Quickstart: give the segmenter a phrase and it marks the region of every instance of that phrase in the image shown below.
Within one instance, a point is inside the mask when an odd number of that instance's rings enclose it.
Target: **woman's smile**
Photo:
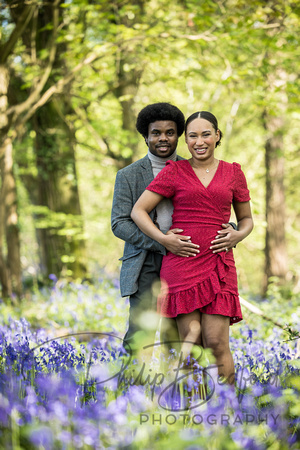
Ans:
[[[215,131],[211,123],[203,118],[197,118],[189,123],[187,127],[186,135],[185,139],[189,150],[193,158],[199,162],[203,161],[207,162],[214,159],[214,151],[217,143],[220,137],[219,131]]]

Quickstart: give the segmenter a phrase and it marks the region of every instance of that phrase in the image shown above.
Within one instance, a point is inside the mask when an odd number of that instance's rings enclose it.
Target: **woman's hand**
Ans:
[[[185,257],[194,256],[199,253],[199,245],[191,243],[191,237],[187,236],[183,236],[179,234],[185,230],[177,229],[169,230],[166,234],[162,233],[153,223],[149,215],[150,211],[152,211],[163,198],[161,195],[150,191],[146,190],[140,197],[134,206],[131,213],[131,217],[143,233],[160,243],[169,251],[177,255]]]

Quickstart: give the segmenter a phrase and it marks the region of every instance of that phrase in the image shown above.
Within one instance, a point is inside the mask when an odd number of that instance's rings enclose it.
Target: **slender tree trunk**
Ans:
[[[4,155],[1,160],[1,177],[2,181],[1,188],[1,215],[2,229],[1,234],[3,239],[3,223],[7,252],[7,261],[5,266],[3,252],[1,256],[1,262],[3,269],[3,288],[4,294],[11,296],[13,294],[20,298],[22,290],[21,275],[20,250],[20,244],[18,222],[17,199],[17,194],[16,183],[13,171],[13,148],[11,140],[8,136],[3,143],[5,150]]]
[[[7,249],[7,264],[10,280],[11,278],[12,292],[20,298],[22,290],[20,252],[20,244],[18,220],[17,201],[17,193],[16,182],[13,170],[13,147],[11,139],[8,137],[5,142],[6,150],[1,169],[2,175],[2,184],[4,193],[5,211],[5,226]]]
[[[0,153],[0,165],[4,164],[5,146],[5,138],[8,125],[8,118],[6,113],[8,104],[7,93],[9,80],[9,76],[7,68],[2,64],[0,64],[0,100],[1,98],[0,107],[0,128],[1,132]],[[11,292],[11,286],[9,286],[8,272],[7,270],[3,246],[4,242],[5,226],[5,219],[4,196],[2,177],[0,185],[1,186],[0,195],[0,281],[2,289],[2,296],[7,297]]]
[[[136,114],[134,108],[135,101],[135,97],[137,93],[139,85],[139,78],[137,77],[134,81],[129,84],[118,89],[118,97],[123,98],[128,98],[125,100],[120,100],[120,104],[122,109],[122,127],[128,134],[127,145],[130,149],[131,153],[126,155],[122,158],[122,165],[119,167],[124,167],[132,163],[134,157],[137,153],[138,147],[138,141],[136,129],[135,125],[136,121]],[[119,76],[120,84],[124,81]]]
[[[269,136],[266,142],[265,149],[266,175],[266,220],[267,224],[265,250],[265,276],[263,288],[265,295],[268,285],[269,279],[276,276],[281,284],[285,282],[288,268],[285,232],[285,204],[284,181],[283,131],[284,123],[283,117],[275,117],[267,114],[264,115],[264,124]]]
[[[1,183],[0,198],[0,283],[2,287],[2,297],[6,298],[12,295],[12,291],[11,280],[10,280],[5,256],[4,255],[4,250],[5,222],[5,195],[3,187],[3,181]],[[4,156],[0,160],[0,173],[2,174],[4,164]],[[0,152],[5,152],[3,144]],[[1,176],[1,180],[2,181],[2,175]]]
[[[13,171],[13,148],[11,139],[7,136],[7,131],[9,127],[9,118],[6,113],[8,105],[8,101],[7,97],[9,81],[9,73],[7,67],[1,63],[0,68],[0,164],[1,180],[0,203],[0,280],[2,287],[2,295],[5,297],[15,295],[20,298],[22,289],[21,276],[20,249],[20,244],[18,224],[17,197],[16,183]],[[5,259],[5,249],[7,254]]]
[[[122,127],[127,133],[127,144],[125,141],[123,145],[130,148],[131,153],[123,157],[121,162],[124,167],[131,163],[138,150],[138,143],[139,141],[136,130],[136,114],[134,108],[135,100],[139,87],[142,70],[138,67],[133,67],[131,71],[125,70],[125,67],[132,58],[132,54],[126,52],[126,48],[122,50],[122,55],[119,61],[119,70],[117,74],[118,82],[118,87],[115,91],[115,95],[119,100],[122,111]]]
[[[266,105],[262,117],[264,126],[267,132],[267,137],[265,147],[266,185],[266,220],[267,226],[265,244],[265,274],[263,282],[263,295],[266,295],[270,278],[276,277],[280,284],[285,284],[288,269],[286,240],[285,235],[285,203],[284,180],[284,144],[283,139],[285,128],[285,119],[288,101],[286,92],[287,84],[287,74],[278,63],[274,68],[273,53],[267,49],[264,60],[264,69],[266,85]],[[272,41],[284,28],[284,18],[280,13],[280,7],[278,8],[276,2],[271,1],[267,22],[270,27],[267,32],[268,36]],[[278,24],[275,28],[271,27],[274,23]],[[270,70],[265,70],[268,66]]]

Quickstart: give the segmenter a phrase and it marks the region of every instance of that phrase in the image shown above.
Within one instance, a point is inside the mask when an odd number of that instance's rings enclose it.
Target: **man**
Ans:
[[[129,296],[130,307],[129,314],[129,326],[124,339],[124,346],[128,345],[135,356],[141,348],[154,343],[158,320],[156,313],[156,294],[152,288],[159,278],[162,259],[167,250],[175,254],[185,257],[193,256],[198,253],[198,245],[192,243],[188,236],[180,235],[184,230],[177,229],[168,231],[172,223],[172,217],[173,206],[170,199],[164,199],[150,215],[155,224],[165,233],[170,232],[178,234],[177,245],[167,249],[141,232],[132,220],[130,214],[134,204],[153,179],[170,159],[175,160],[184,159],[177,155],[176,151],[178,139],[183,134],[185,121],[183,113],[175,106],[168,103],[154,103],[143,108],[138,115],[136,126],[139,133],[143,136],[148,147],[148,154],[141,159],[122,169],[117,173],[114,194],[111,219],[112,232],[119,238],[125,241],[124,255],[121,259],[122,263],[120,278],[121,295],[125,297]],[[172,341],[176,342],[179,338],[175,319],[163,318],[161,328],[161,341]]]

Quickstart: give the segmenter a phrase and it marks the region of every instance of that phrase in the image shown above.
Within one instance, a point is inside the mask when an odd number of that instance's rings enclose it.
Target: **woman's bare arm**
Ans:
[[[250,202],[234,202],[233,206],[236,216],[238,229],[236,230],[227,228],[218,232],[218,235],[215,240],[211,242],[214,246],[213,253],[224,251],[233,248],[250,234],[253,228],[253,222],[250,204]]]
[[[149,214],[159,203],[164,198],[162,195],[146,190],[140,197],[134,206],[131,213],[131,217],[143,233],[160,243],[169,251],[177,255],[186,257],[193,256],[199,252],[198,248],[199,246],[190,242],[191,236],[183,236],[179,234],[173,233],[164,234],[157,228],[150,218]]]

